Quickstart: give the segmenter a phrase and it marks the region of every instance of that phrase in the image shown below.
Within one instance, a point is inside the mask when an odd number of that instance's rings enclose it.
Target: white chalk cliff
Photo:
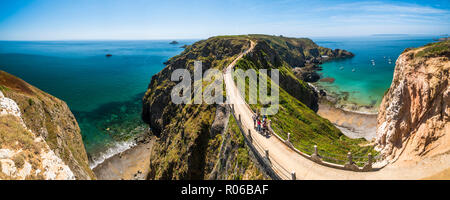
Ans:
[[[0,127],[2,128],[2,132],[11,129],[16,129],[17,132],[9,132],[9,134],[2,134],[2,142],[0,148],[0,179],[17,179],[21,180],[35,177],[49,180],[60,179],[64,180],[76,178],[70,169],[49,147],[42,137],[38,136],[29,129],[27,127],[23,121],[21,114],[20,109],[14,100],[5,97],[0,90]],[[21,139],[13,141],[16,137]],[[32,143],[27,144],[27,141]]]

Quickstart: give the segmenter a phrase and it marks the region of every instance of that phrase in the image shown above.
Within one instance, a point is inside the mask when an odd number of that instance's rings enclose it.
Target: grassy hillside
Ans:
[[[338,57],[343,55],[334,55],[335,51],[318,46],[310,40],[261,35],[240,35],[238,36],[219,36],[200,41],[186,47],[185,51],[166,62],[167,66],[160,72],[153,77],[143,100],[143,110],[142,117],[145,122],[149,124],[154,134],[159,137],[159,141],[155,144],[155,154],[152,154],[150,179],[205,179],[212,177],[223,179],[245,178],[246,172],[228,176],[230,172],[226,170],[216,171],[217,162],[225,157],[235,158],[225,162],[252,168],[247,158],[242,157],[246,152],[240,144],[233,139],[230,148],[238,150],[224,153],[219,149],[228,137],[238,137],[235,131],[233,135],[225,128],[228,120],[223,117],[229,111],[225,111],[223,106],[200,104],[202,105],[187,104],[177,105],[172,103],[170,95],[172,88],[178,83],[170,81],[172,71],[182,68],[189,70],[193,76],[194,61],[199,60],[203,62],[203,72],[212,68],[222,70],[240,54],[250,47],[250,39],[256,43],[255,51],[239,63],[247,62],[259,68],[278,68],[283,72],[280,84],[283,89],[283,109],[289,109],[289,111],[276,117],[280,118],[279,127],[284,123],[289,123],[293,126],[286,126],[284,130],[298,135],[293,138],[303,143],[312,136],[302,137],[305,132],[322,135],[317,137],[330,139],[314,140],[322,144],[339,138],[342,134],[328,122],[315,114],[313,110],[317,108],[317,94],[305,83],[297,79],[292,72],[292,65],[304,66],[306,62],[320,62],[322,53],[331,52],[330,56]],[[340,147],[339,153],[345,151],[345,147],[350,148],[354,146],[346,146],[342,145],[332,145],[328,148]],[[303,122],[304,127],[300,130],[295,130],[293,124]],[[233,127],[233,118],[229,125]],[[195,84],[208,84],[204,82]],[[243,64],[238,64],[244,68]],[[258,173],[254,173],[256,178]]]

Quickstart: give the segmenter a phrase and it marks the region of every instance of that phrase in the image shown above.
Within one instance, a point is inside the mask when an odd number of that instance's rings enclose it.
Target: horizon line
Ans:
[[[216,35],[203,38],[189,38],[185,37],[175,38],[150,38],[128,39],[129,38],[123,39],[118,39],[120,38],[114,39],[110,38],[96,39],[25,39],[21,40],[11,39],[0,39],[0,41],[5,42],[34,42],[57,41],[153,41],[157,40],[161,41],[168,40],[166,41],[175,40],[202,40],[207,39],[212,37],[225,36],[251,35],[259,35],[252,32],[252,34],[232,34],[228,35],[226,34],[220,35]],[[375,34],[353,35],[339,35],[331,36],[333,35],[325,36],[290,36],[286,35],[268,34],[261,34],[263,35],[280,36],[294,38],[339,38],[354,37],[387,36],[428,36],[443,37],[447,37],[450,35],[448,34],[414,34],[392,33],[387,33],[383,34]]]

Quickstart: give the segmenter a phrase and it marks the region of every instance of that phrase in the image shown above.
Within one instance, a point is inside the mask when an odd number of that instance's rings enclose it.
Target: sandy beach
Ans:
[[[150,159],[155,138],[149,138],[140,142],[135,146],[129,149],[106,160],[93,169],[95,174],[99,180],[145,180],[147,175],[149,171]]]
[[[323,100],[319,104],[319,109],[317,113],[322,117],[327,119],[331,121],[338,128],[342,131],[342,133],[351,138],[364,138],[369,141],[370,141],[376,137],[377,114],[362,113],[343,110],[344,109],[337,108],[330,103]]]

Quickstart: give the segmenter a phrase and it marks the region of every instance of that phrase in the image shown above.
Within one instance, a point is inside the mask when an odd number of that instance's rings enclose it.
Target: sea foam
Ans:
[[[135,146],[136,144],[137,143],[133,140],[129,140],[131,141],[116,142],[113,146],[109,148],[105,151],[98,154],[99,155],[92,156],[90,164],[90,168],[93,169],[106,160],[131,148]]]

